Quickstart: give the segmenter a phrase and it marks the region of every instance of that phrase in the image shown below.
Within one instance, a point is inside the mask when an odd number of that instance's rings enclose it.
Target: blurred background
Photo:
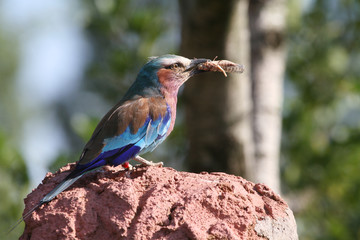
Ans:
[[[25,196],[42,181],[47,171],[55,171],[69,162],[75,162],[99,120],[124,94],[149,56],[173,53],[188,57],[228,59],[246,65],[245,74],[230,74],[227,79],[219,73],[206,73],[190,80],[179,93],[178,116],[174,131],[167,140],[146,158],[155,161],[164,161],[166,166],[188,171],[222,171],[242,176],[252,181],[266,183],[287,200],[296,217],[300,239],[360,239],[360,91],[360,2],[355,0],[251,0],[214,1],[194,0],[169,1],[163,0],[78,0],[74,1],[52,0],[1,0],[0,6],[0,232],[4,234],[21,215]],[[8,238],[17,240],[24,228],[20,225]]]

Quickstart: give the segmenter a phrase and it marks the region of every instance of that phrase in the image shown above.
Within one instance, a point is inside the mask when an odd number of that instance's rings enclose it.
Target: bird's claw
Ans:
[[[149,161],[149,162],[145,164],[144,163],[142,164],[148,166],[163,167],[164,163],[163,165],[163,162],[157,162],[155,163],[151,161]]]
[[[159,162],[155,163],[151,161],[149,161],[139,156],[137,156],[133,159],[136,161],[141,163],[141,165],[147,166],[151,166],[162,167],[164,165],[163,162]]]

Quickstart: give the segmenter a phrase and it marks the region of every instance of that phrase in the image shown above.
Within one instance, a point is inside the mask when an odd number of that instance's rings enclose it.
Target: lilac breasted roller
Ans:
[[[104,116],[95,129],[90,139],[85,146],[74,170],[58,185],[49,193],[29,212],[20,219],[23,220],[41,205],[50,201],[86,173],[101,166],[108,165],[116,166],[124,163],[132,159],[150,164],[138,155],[151,151],[164,141],[173,129],[176,116],[176,110],[177,96],[180,86],[186,82],[192,76],[203,71],[196,69],[198,65],[211,60],[205,59],[195,59],[191,60],[184,57],[173,55],[163,55],[163,56],[151,58],[141,69],[135,81],[120,101]]]
[[[104,116],[95,129],[90,139],[84,148],[75,169],[56,187],[39,202],[44,203],[51,201],[57,195],[63,191],[78,179],[84,174],[96,168],[106,165],[117,166],[133,159],[149,165],[152,164],[138,155],[154,150],[172,131],[175,123],[176,113],[177,94],[180,86],[195,74],[201,72],[195,67],[199,64],[209,61],[208,59],[196,59],[192,60],[176,55],[162,55],[164,56],[150,58],[150,61],[143,66],[138,75],[135,81],[119,102]]]

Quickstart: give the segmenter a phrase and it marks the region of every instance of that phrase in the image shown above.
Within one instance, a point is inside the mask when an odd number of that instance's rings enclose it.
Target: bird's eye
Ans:
[[[180,64],[179,63],[175,63],[171,65],[171,69],[175,70],[179,68],[180,68]]]
[[[176,71],[182,68],[183,68],[182,64],[178,63],[175,63],[170,65],[164,68],[174,70]]]

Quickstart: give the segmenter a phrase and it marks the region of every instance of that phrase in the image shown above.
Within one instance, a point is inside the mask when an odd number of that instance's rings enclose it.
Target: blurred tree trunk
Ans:
[[[255,0],[251,0],[249,8],[249,22],[251,37],[251,63],[252,97],[253,108],[252,117],[252,126],[254,145],[254,150],[253,181],[266,183],[275,191],[280,192],[280,187],[279,166],[282,112],[283,88],[283,81],[285,66],[286,51],[284,41],[284,34],[286,23],[286,4],[285,0],[273,0],[269,1]]]
[[[231,74],[226,78],[220,73],[206,73],[198,76],[185,86],[184,97],[186,104],[186,122],[190,143],[190,147],[187,159],[187,165],[191,171],[223,171],[239,175],[246,175],[247,164],[251,164],[252,143],[250,123],[251,119],[250,110],[250,100],[251,96],[250,89],[249,70],[242,74]],[[225,1],[179,0],[182,19],[182,35],[181,54],[188,57],[208,58],[212,59],[217,56],[221,59],[226,59],[249,66],[249,54],[250,50],[247,14],[248,4],[247,0],[235,1]]]
[[[262,1],[235,0],[231,1],[179,0],[182,19],[182,35],[181,54],[190,58],[195,57],[213,59],[216,55],[220,59],[228,59],[245,65],[245,74],[229,74],[227,79],[219,73],[203,74],[198,76],[185,86],[186,116],[186,122],[190,144],[189,154],[187,158],[187,164],[191,171],[223,171],[244,176],[255,182],[264,182],[279,193],[279,156],[281,125],[282,84],[285,59],[283,43],[283,28],[285,24],[284,2],[280,0]]]

